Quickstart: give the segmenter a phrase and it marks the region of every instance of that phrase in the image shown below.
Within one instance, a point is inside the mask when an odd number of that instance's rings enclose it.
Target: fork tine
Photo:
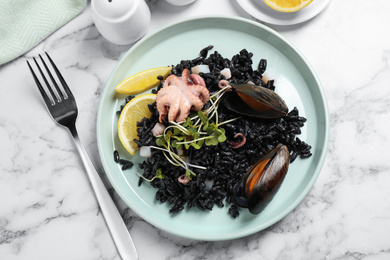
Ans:
[[[49,104],[54,105],[55,103],[50,99],[45,91],[42,86],[34,71],[31,66],[29,62],[27,60],[27,63],[29,67],[35,81],[42,96],[46,104]]]
[[[38,63],[35,58],[34,56],[33,60],[34,58],[35,63],[38,68],[38,70],[39,70],[44,81],[51,95],[53,101],[52,105],[56,104],[55,103],[55,101],[56,99],[58,103],[59,101],[53,91],[52,88],[46,78]],[[42,60],[42,57],[41,58]]]
[[[48,74],[50,78],[53,83],[54,87],[55,87],[60,98],[61,99],[57,101],[60,102],[62,98],[63,99],[65,98],[62,91],[61,90],[58,85],[51,72],[40,54],[39,55],[39,56]]]
[[[52,59],[51,58],[47,52],[45,52],[48,58],[54,69],[62,85],[66,95],[70,96],[68,97],[73,97],[73,95],[66,82],[59,70]],[[65,99],[67,98],[66,96]]]

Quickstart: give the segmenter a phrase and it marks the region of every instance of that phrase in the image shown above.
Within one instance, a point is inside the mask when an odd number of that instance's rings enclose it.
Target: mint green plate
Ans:
[[[299,51],[280,35],[264,25],[246,19],[215,16],[213,17],[202,17],[177,23],[164,28],[144,38],[131,48],[119,62],[110,77],[102,94],[97,121],[97,134],[99,151],[104,170],[116,191],[130,208],[149,223],[162,230],[187,238],[210,241],[240,238],[260,231],[279,221],[296,207],[302,200],[316,181],[325,159],[327,148],[329,127],[327,106],[320,82],[310,65]],[[116,93],[115,86],[121,81],[131,75],[147,69],[175,64],[185,59],[192,59],[198,57],[199,51],[210,44],[225,57],[230,58],[244,48],[253,53],[254,67],[262,57],[268,60],[267,74],[276,80],[277,91],[286,102],[291,110],[295,105],[308,120],[299,138],[311,144],[313,156],[307,159],[298,159],[291,165],[288,173],[279,191],[264,211],[258,215],[252,215],[245,209],[241,209],[239,218],[233,219],[228,213],[228,207],[220,208],[216,207],[210,212],[201,211],[195,208],[186,209],[174,216],[169,214],[169,206],[155,200],[156,190],[145,182],[139,187],[136,172],[143,173],[137,166],[142,160],[138,155],[132,156],[125,151],[117,136],[117,112],[124,103],[124,96]],[[136,164],[132,169],[123,171],[113,160],[113,150],[118,150],[123,158],[131,160]]]

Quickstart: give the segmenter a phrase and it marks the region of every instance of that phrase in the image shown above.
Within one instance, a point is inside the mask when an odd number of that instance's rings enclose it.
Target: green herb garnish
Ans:
[[[203,169],[207,169],[202,166],[193,165],[187,162],[180,156],[176,152],[179,150],[188,150],[191,146],[199,150],[203,145],[210,146],[215,146],[222,142],[226,141],[225,130],[221,125],[237,120],[238,118],[231,119],[220,123],[218,121],[218,108],[222,95],[228,89],[225,87],[209,98],[211,105],[207,110],[200,111],[187,117],[186,121],[178,123],[176,122],[171,122],[171,125],[166,128],[163,134],[156,139],[157,147],[152,146],[152,148],[164,151],[164,155],[171,164],[182,167],[186,170],[186,175],[191,181],[191,177],[197,175],[188,168],[191,167]]]
[[[148,182],[152,182],[153,180],[157,178],[162,179],[166,178],[164,177],[166,176],[162,173],[162,169],[160,168],[156,170],[156,174],[152,179],[148,179],[146,178],[142,175],[136,172],[137,175],[143,179]]]

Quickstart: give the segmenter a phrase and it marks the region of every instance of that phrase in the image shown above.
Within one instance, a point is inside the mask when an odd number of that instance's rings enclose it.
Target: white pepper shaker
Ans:
[[[93,15],[93,19],[96,27],[103,37],[114,44],[125,45],[133,43],[141,38],[146,32],[149,26],[151,18],[151,14],[149,8],[144,0],[92,0],[91,5]]]

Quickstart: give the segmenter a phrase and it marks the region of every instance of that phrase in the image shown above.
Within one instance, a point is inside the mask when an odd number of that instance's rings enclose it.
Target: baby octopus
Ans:
[[[165,80],[162,88],[158,91],[156,101],[159,114],[159,121],[162,122],[168,114],[168,121],[171,122],[175,121],[180,122],[185,121],[189,114],[190,110],[197,111],[201,110],[208,101],[210,96],[209,92],[202,77],[196,74],[189,74],[189,69],[184,69],[180,78],[175,75],[171,75]]]

